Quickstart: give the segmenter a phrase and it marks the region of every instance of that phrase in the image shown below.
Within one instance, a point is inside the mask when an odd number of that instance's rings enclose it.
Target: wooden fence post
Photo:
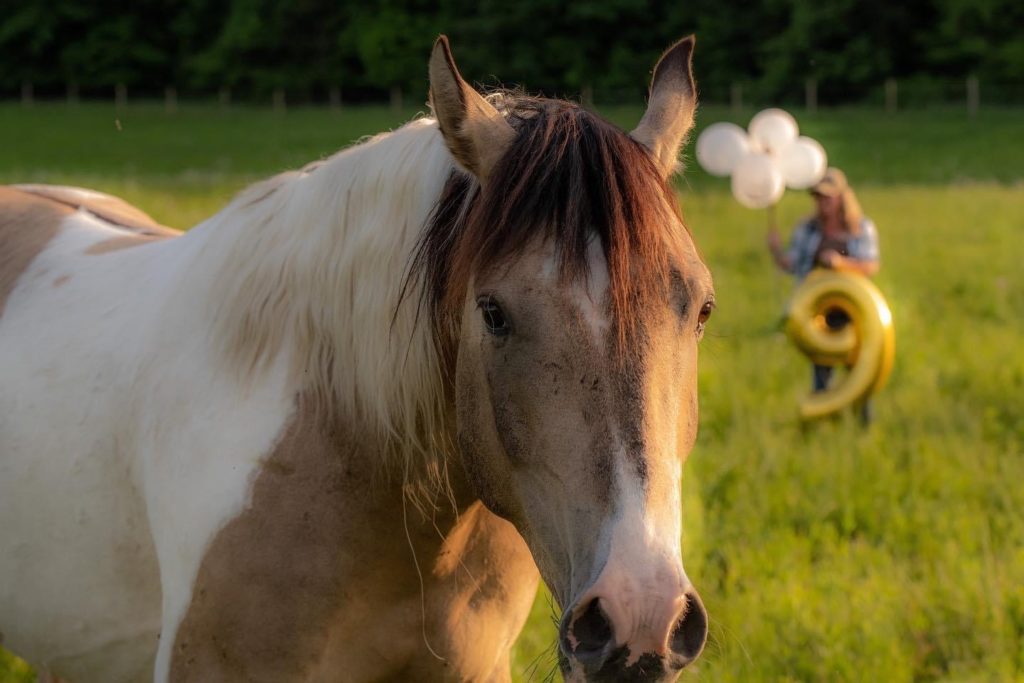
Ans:
[[[401,86],[397,85],[393,85],[390,89],[390,105],[392,110],[397,112],[401,110],[403,106],[403,94]]]
[[[594,100],[593,87],[591,83],[585,83],[581,89],[580,96],[581,104],[585,109],[592,110],[594,109]]]
[[[177,111],[177,91],[175,86],[167,86],[165,89],[165,113],[174,115]]]
[[[342,106],[341,91],[341,86],[333,85],[330,86],[328,94],[329,98],[329,106],[332,111],[340,111]]]
[[[810,113],[816,113],[817,109],[817,79],[812,77],[806,80],[805,85],[805,102],[806,110]]]
[[[272,98],[273,100],[273,109],[277,112],[286,112],[286,103],[285,92],[283,88],[278,87],[274,89]]]
[[[967,78],[966,83],[967,107],[969,117],[973,120],[977,116],[980,104],[980,85],[977,76],[972,75]]]
[[[898,85],[896,79],[892,78],[888,78],[885,82],[884,88],[885,92],[885,111],[891,114],[896,112],[898,108]]]
[[[127,88],[122,82],[115,85],[115,109],[119,112],[123,112],[127,105]]]
[[[731,108],[734,114],[741,112],[743,105],[743,100],[742,85],[739,83],[733,83],[730,87],[730,98]]]
[[[34,93],[33,84],[29,81],[24,81],[21,86],[21,103],[23,107],[32,107],[34,103]]]

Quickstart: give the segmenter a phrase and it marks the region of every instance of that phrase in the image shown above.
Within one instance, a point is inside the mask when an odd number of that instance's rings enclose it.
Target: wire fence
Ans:
[[[971,75],[957,79],[911,78],[905,79],[889,79],[873,85],[854,87],[807,79],[801,88],[780,94],[756,82],[737,81],[721,86],[701,84],[701,103],[732,107],[737,111],[768,106],[791,106],[813,112],[819,108],[837,105],[857,105],[893,113],[905,109],[918,109],[936,106],[962,107],[973,116],[980,108],[1024,106],[1024,81],[984,81]],[[238,103],[269,106],[282,112],[295,105],[319,105],[337,109],[354,104],[387,104],[396,109],[426,95],[406,92],[401,87],[392,87],[384,99],[379,92],[344,92],[340,85],[311,90],[291,91],[285,88],[277,88],[262,96],[245,93],[239,98],[227,85],[212,92],[208,90],[190,92],[173,85],[148,87],[130,91],[123,83],[104,89],[93,88],[83,93],[75,84],[69,84],[63,94],[48,90],[37,95],[32,83],[22,83],[20,93],[0,93],[0,99],[19,100],[23,106],[30,107],[37,102],[67,101],[70,105],[82,101],[112,101],[118,109],[128,106],[129,101],[163,102],[168,113],[177,113],[180,101],[214,103],[226,108]],[[586,105],[633,105],[643,101],[644,91],[640,89],[602,91],[585,85],[578,92],[542,90],[547,95],[580,100]]]
[[[730,106],[737,109],[783,104],[814,111],[820,106],[852,104],[894,112],[904,109],[918,109],[935,106],[962,106],[970,113],[976,113],[980,107],[1007,107],[1024,106],[1024,80],[1015,82],[999,81],[983,81],[972,75],[956,79],[934,79],[928,78],[888,79],[880,83],[856,88],[808,79],[804,82],[802,90],[784,93],[781,97],[769,94],[764,87],[754,83],[734,82],[723,88],[701,87],[702,102]]]

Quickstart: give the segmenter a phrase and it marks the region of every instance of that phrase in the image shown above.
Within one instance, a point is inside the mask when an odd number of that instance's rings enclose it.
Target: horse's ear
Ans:
[[[431,106],[447,145],[456,160],[483,183],[515,137],[515,132],[501,114],[475,90],[462,79],[454,62],[447,37],[442,35],[436,40],[431,57],[429,67]]]
[[[692,70],[692,54],[696,38],[691,35],[674,44],[662,56],[654,68],[647,111],[631,136],[650,149],[666,178],[676,171],[678,154],[693,124],[696,105],[696,88]]]

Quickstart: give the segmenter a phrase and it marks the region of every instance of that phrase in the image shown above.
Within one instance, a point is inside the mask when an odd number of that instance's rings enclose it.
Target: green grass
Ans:
[[[1008,680],[1024,677],[1024,493],[1019,483],[1024,475],[1024,357],[1019,342],[1024,328],[1024,271],[1020,266],[1024,204],[1021,190],[997,186],[929,188],[899,186],[867,188],[860,197],[881,230],[884,268],[877,279],[893,309],[897,332],[897,358],[891,383],[877,398],[877,423],[867,432],[847,417],[802,430],[795,418],[796,397],[810,385],[809,368],[773,327],[789,284],[772,273],[760,243],[763,230],[724,196],[696,196],[688,201],[689,216],[717,279],[720,308],[704,346],[701,371],[702,431],[689,468],[699,486],[705,506],[701,573],[693,576],[712,616],[712,641],[699,668],[705,680]],[[790,222],[806,207],[804,199],[792,196],[780,209]]]
[[[745,210],[730,199],[725,183],[694,170],[681,185],[685,215],[715,276],[719,306],[701,346],[701,433],[685,474],[684,560],[710,612],[711,636],[705,655],[683,678],[713,681],[1024,681],[1024,276],[1024,111],[983,111],[975,122],[956,110],[907,112],[892,116],[865,110],[838,110],[799,118],[805,131],[825,143],[833,162],[847,169],[882,237],[883,268],[876,280],[890,301],[897,330],[897,358],[890,384],[876,399],[877,422],[866,432],[849,415],[802,428],[797,419],[797,399],[810,385],[809,367],[778,331],[777,322],[791,284],[773,270],[764,248],[765,213]],[[352,109],[338,114],[310,109],[278,114],[265,110],[186,107],[173,118],[157,107],[130,107],[117,131],[111,107],[39,105],[31,111],[0,105],[0,126],[10,134],[0,150],[0,179],[81,183],[124,196],[169,224],[185,228],[209,214],[253,178],[317,158],[365,134],[392,127],[407,116],[384,109]],[[551,608],[542,594],[514,655],[517,680],[542,680],[553,667]],[[780,224],[790,225],[810,208],[806,197],[790,192],[778,208]],[[638,118],[637,109],[616,109],[609,114],[627,126]],[[729,111],[702,110],[701,124],[730,117]]]
[[[28,683],[36,681],[36,677],[35,672],[29,664],[12,653],[0,646],[0,683]]]

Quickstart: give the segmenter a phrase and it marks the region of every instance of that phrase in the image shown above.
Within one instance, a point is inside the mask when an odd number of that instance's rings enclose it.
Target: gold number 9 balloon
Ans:
[[[810,419],[826,416],[865,399],[883,387],[892,369],[895,347],[895,337],[891,312],[884,297],[875,285],[862,275],[822,269],[811,272],[796,290],[788,306],[785,330],[791,341],[816,364],[832,366],[845,365],[850,371],[823,391],[812,393],[800,401],[801,418]]]

